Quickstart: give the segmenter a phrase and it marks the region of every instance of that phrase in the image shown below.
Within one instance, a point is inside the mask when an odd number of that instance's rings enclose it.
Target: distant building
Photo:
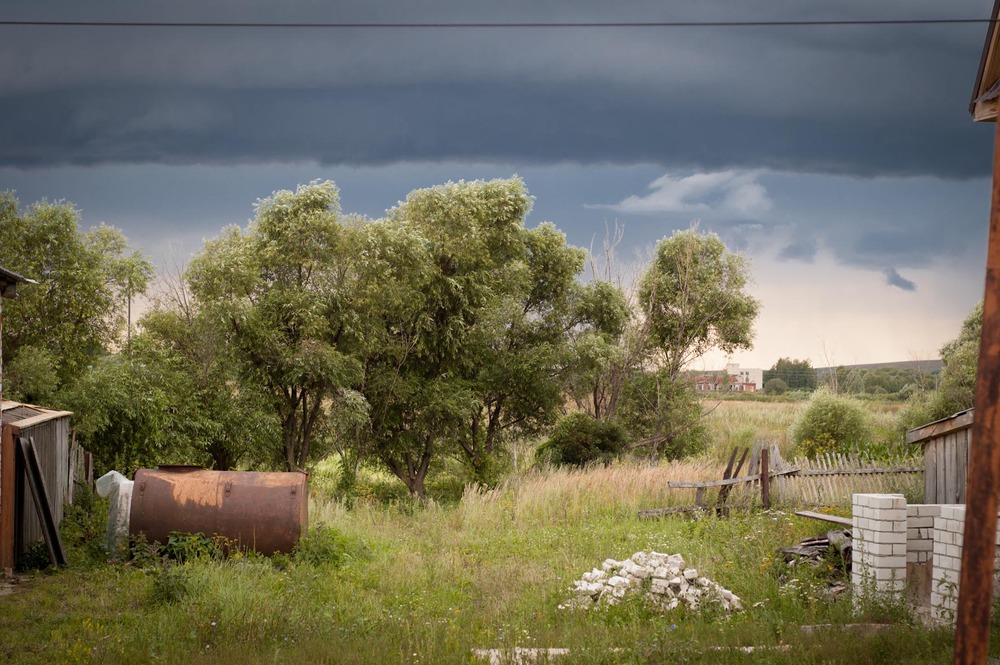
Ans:
[[[700,373],[693,374],[693,381],[696,393],[704,393],[721,391],[736,392],[756,392],[763,389],[763,370],[758,368],[741,369],[738,363],[729,363],[723,371]]]

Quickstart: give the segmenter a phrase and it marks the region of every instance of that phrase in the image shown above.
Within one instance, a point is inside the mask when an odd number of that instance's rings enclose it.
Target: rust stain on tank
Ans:
[[[242,548],[254,549],[262,553],[290,552],[307,529],[307,512],[308,506],[307,475],[303,473],[212,471],[189,467],[165,467],[158,469],[141,469],[136,472],[131,509],[130,534],[143,533],[149,541],[165,543],[171,531],[218,535],[235,542]]]

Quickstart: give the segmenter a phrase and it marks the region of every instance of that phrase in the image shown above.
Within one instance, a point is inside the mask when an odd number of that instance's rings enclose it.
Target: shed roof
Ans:
[[[39,406],[10,401],[3,401],[0,416],[4,425],[14,425],[20,428],[24,428],[44,422],[64,417],[73,416],[72,412],[49,409]]]
[[[918,444],[953,431],[970,427],[973,423],[974,409],[968,409],[947,417],[908,431],[905,438],[906,444]]]
[[[979,67],[970,103],[969,110],[975,121],[996,121],[997,115],[997,100],[1000,96],[1000,42],[1000,30],[997,30],[997,20],[1000,13],[1000,0],[996,0],[993,9],[983,48]]]
[[[36,281],[25,277],[17,273],[0,266],[0,297],[13,298],[16,294],[16,285],[19,283],[29,283],[36,284]]]

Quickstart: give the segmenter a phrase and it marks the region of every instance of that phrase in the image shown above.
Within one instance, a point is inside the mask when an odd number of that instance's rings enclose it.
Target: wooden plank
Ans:
[[[676,507],[654,509],[640,510],[637,515],[639,519],[652,519],[670,515],[701,510],[703,509],[697,506],[682,506]]]
[[[19,441],[19,449],[26,474],[28,483],[38,516],[43,526],[43,534],[53,565],[57,567],[65,566],[67,562],[56,520],[51,507],[50,498],[33,439],[21,437]]]
[[[694,482],[690,481],[672,481],[668,482],[668,487],[673,488],[702,488],[719,487],[729,485],[735,485],[761,479],[759,474],[752,475],[720,480]],[[769,476],[773,477],[780,475],[796,474],[800,471],[797,467],[793,467],[779,473],[772,472]]]
[[[761,454],[761,468],[760,466],[762,506],[764,510],[770,510],[770,496],[768,458],[768,449],[762,449]]]
[[[16,519],[15,500],[16,472],[15,449],[12,428],[4,424],[0,429],[0,567],[6,577],[12,575],[15,564],[15,529]]]
[[[961,467],[959,471],[960,486],[959,493],[959,503],[966,503],[966,490],[968,478],[968,460],[970,437],[971,430],[966,430],[961,438],[961,444],[957,456],[960,462]]]
[[[945,435],[959,429],[972,427],[974,416],[974,410],[968,410],[909,431],[905,437],[905,444],[916,444]]]
[[[928,443],[924,449],[924,503],[931,504],[938,503],[936,487],[936,457],[933,443]]]
[[[943,439],[936,442],[936,469],[937,481],[936,479],[939,500],[948,502],[947,485],[945,478],[947,471]]]
[[[959,474],[958,449],[959,445],[959,437],[958,433],[954,433],[948,438],[950,439],[948,453],[949,467],[948,471],[949,495],[952,503],[959,503],[959,498],[960,487]]]
[[[802,510],[804,511],[797,511],[793,514],[803,517],[815,519],[853,527],[853,521],[851,518],[847,518],[808,511]]]

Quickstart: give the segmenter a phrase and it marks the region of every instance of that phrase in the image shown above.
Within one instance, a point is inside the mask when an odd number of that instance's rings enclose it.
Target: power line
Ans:
[[[417,30],[480,29],[588,29],[621,28],[719,28],[898,26],[973,24],[993,23],[997,19],[966,18],[946,19],[932,19],[821,20],[784,21],[660,21],[638,22],[548,22],[442,23],[428,22],[406,23],[382,22],[331,22],[309,23],[285,22],[236,22],[214,21],[181,22],[169,21],[98,21],[0,20],[0,26],[17,27],[121,28],[197,28],[220,29],[356,29],[366,30],[387,29]]]

